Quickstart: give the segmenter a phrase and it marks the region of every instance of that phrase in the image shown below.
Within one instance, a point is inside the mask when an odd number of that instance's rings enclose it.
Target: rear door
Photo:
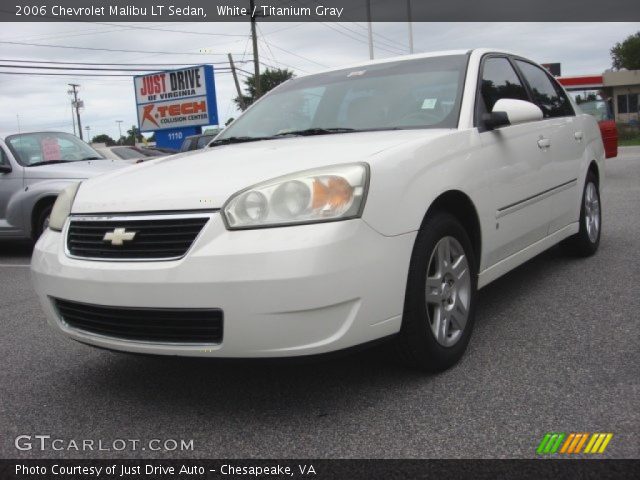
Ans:
[[[552,202],[549,233],[552,233],[576,221],[576,201],[578,190],[582,188],[577,177],[584,152],[585,141],[581,118],[576,116],[570,101],[565,92],[546,70],[523,59],[515,59],[515,63],[529,89],[533,102],[540,107],[544,115],[544,119],[541,123],[545,128],[545,135],[550,144],[546,152],[551,164],[550,178],[554,181],[549,185]]]
[[[476,122],[481,142],[480,160],[487,166],[493,185],[493,213],[495,217],[495,227],[486,232],[487,244],[492,246],[487,253],[487,266],[494,264],[547,236],[550,211],[550,200],[544,194],[551,186],[551,163],[546,151],[545,140],[549,136],[548,125],[541,121],[501,127],[494,130],[488,130],[481,121],[482,114],[490,112],[498,99],[506,98],[530,101],[527,88],[507,56],[494,55],[483,58],[481,69],[479,91],[476,98]]]

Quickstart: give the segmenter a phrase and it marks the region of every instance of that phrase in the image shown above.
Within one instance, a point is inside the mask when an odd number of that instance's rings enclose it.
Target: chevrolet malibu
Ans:
[[[560,241],[568,253],[585,257],[596,253],[601,235],[600,189],[604,179],[604,148],[594,117],[580,113],[562,88],[542,67],[518,55],[492,50],[442,52],[368,62],[289,80],[263,97],[214,140],[208,149],[153,161],[74,184],[58,196],[47,230],[35,246],[32,269],[35,286],[51,327],[77,341],[114,350],[152,354],[218,357],[276,357],[321,354],[392,337],[399,355],[411,365],[431,371],[449,368],[463,355],[472,334],[478,289]]]

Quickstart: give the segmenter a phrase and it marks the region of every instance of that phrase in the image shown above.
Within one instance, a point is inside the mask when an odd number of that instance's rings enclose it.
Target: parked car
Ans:
[[[179,153],[179,150],[171,148],[164,147],[150,146],[147,146],[143,147],[138,147],[140,148],[144,151],[150,151],[153,155],[154,151],[156,155],[159,153],[161,155],[157,155],[159,156],[170,155],[174,154]]]
[[[61,132],[36,132],[11,135],[0,141],[0,238],[32,238],[37,239],[48,223],[51,210],[57,195],[69,185],[90,177],[126,166],[125,162],[108,160],[87,144],[72,135]]]
[[[206,147],[213,138],[215,138],[216,134],[203,134],[197,135],[187,136],[184,140],[179,151],[183,152],[202,149]]]
[[[112,146],[108,146],[105,144],[91,144],[102,155],[107,158],[126,161],[130,163],[139,163],[143,161],[167,155],[166,153],[155,150],[133,146],[120,145]]]
[[[598,94],[595,98],[579,103],[579,107],[583,112],[593,116],[598,123],[601,133],[605,150],[605,158],[612,158],[617,156],[618,146],[618,132],[612,109],[610,104]]]
[[[506,52],[482,49],[433,53],[373,61],[292,79],[265,95],[216,138],[207,149],[116,172],[69,186],[57,200],[48,229],[35,247],[32,266],[34,285],[51,326],[78,341],[109,349],[152,354],[219,357],[275,357],[320,354],[392,337],[400,356],[410,364],[428,370],[443,370],[462,357],[472,333],[478,290],[558,242],[572,255],[591,256],[598,248],[601,232],[600,186],[604,183],[604,148],[595,118],[575,110],[565,91],[545,69],[527,59]],[[539,328],[561,328],[543,315]]]

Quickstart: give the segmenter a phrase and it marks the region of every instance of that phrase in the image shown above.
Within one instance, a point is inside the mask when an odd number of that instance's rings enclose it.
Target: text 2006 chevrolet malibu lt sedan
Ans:
[[[599,190],[604,180],[604,149],[595,119],[580,112],[553,78],[531,61],[505,52],[474,50],[435,53],[370,62],[290,80],[261,99],[202,151],[154,161],[84,181],[59,195],[48,228],[35,247],[32,268],[36,289],[51,325],[75,340],[105,348],[141,353],[220,357],[280,357],[326,353],[394,335],[399,352],[409,363],[431,371],[448,368],[462,356],[471,336],[478,289],[561,240],[571,253],[588,256],[598,249],[601,221]]]

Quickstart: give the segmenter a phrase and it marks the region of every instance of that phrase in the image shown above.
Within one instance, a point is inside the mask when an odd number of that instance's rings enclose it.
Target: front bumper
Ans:
[[[32,260],[32,275],[35,287],[50,325],[76,340],[106,348],[140,353],[216,357],[275,357],[319,354],[346,348],[399,332],[409,261],[416,233],[386,237],[371,228],[362,219],[291,227],[238,231],[226,231],[219,213],[211,213],[211,218],[184,258],[172,261],[138,262],[93,261],[70,258],[65,254],[63,234],[48,229],[36,244]],[[106,306],[162,308],[221,308],[224,312],[224,335],[221,343],[208,345],[180,345],[118,339],[74,329],[64,322],[53,305],[53,298]]]

